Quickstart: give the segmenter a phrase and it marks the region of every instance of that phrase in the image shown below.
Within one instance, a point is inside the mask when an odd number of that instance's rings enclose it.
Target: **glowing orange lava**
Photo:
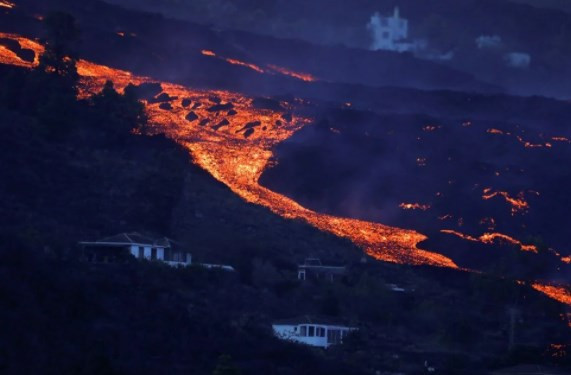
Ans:
[[[201,53],[206,56],[208,56],[215,57],[216,55],[213,51],[207,50],[202,50]]]
[[[571,306],[571,292],[568,287],[549,285],[542,284],[538,283],[534,283],[530,285],[536,290],[539,291],[560,302]]]
[[[237,114],[228,118],[225,113],[208,111],[207,105],[193,110],[200,119],[208,119],[211,124],[217,124],[226,119],[229,124],[216,130],[212,127],[200,126],[199,121],[191,122],[185,119],[188,112],[182,105],[180,100],[172,103],[172,110],[159,109],[159,103],[147,104],[146,108],[156,132],[162,132],[187,147],[196,162],[246,201],[266,206],[274,212],[286,218],[303,220],[320,229],[351,240],[376,259],[393,262],[419,265],[423,264],[446,267],[458,268],[452,260],[442,255],[417,248],[417,244],[427,237],[414,231],[389,227],[381,224],[320,214],[305,208],[294,201],[259,185],[258,180],[272,156],[272,147],[291,136],[294,132],[310,123],[310,119],[295,116],[291,122],[285,122],[279,112],[255,109],[251,99],[239,94],[223,91],[208,91],[192,90],[179,85],[162,83],[163,90],[172,97],[189,98],[194,102],[209,103],[209,98],[217,96],[227,103],[232,103]],[[81,97],[85,97],[100,90],[107,80],[112,80],[119,91],[131,83],[136,85],[154,81],[145,77],[138,77],[127,72],[80,60],[77,65],[78,72],[82,78]],[[32,68],[39,59],[34,63],[25,62],[8,49],[2,49],[0,62]],[[18,40],[23,47],[33,49],[39,56],[43,51],[43,47],[35,42],[7,34],[0,34],[0,36]],[[245,125],[259,121],[259,125],[252,135],[246,136]],[[284,103],[283,107],[293,112],[295,103]]]
[[[0,0],[0,7],[2,7],[6,8],[11,9],[15,7],[15,4],[6,0]]]
[[[512,216],[518,213],[525,213],[529,209],[529,205],[527,201],[525,201],[523,192],[520,192],[516,198],[510,196],[509,192],[499,191],[493,192],[491,188],[485,188],[482,197],[485,201],[493,198],[499,196],[503,197],[511,206],[511,210]]]
[[[425,211],[430,209],[431,207],[432,206],[427,204],[411,203],[402,203],[398,206],[402,209],[405,210],[420,210]]]
[[[243,66],[253,70],[259,73],[264,73],[264,70],[258,66],[254,64],[248,63],[235,59],[228,58],[224,60],[231,64],[236,65]]]
[[[267,207],[276,214],[289,219],[300,219],[322,230],[350,240],[375,259],[402,264],[423,265],[458,268],[452,260],[440,254],[420,249],[416,246],[427,237],[414,231],[401,229],[366,221],[332,216],[315,212],[303,207],[291,199],[269,190],[258,183],[261,175],[270,162],[273,147],[291,136],[294,132],[311,123],[311,119],[293,115],[292,121],[285,121],[280,112],[255,108],[252,104],[252,99],[243,95],[226,91],[193,90],[176,84],[161,83],[164,92],[170,96],[179,98],[171,102],[172,109],[161,109],[159,103],[146,103],[146,109],[155,132],[165,134],[187,148],[195,161],[215,178],[226,185],[244,200]],[[130,83],[137,85],[156,81],[149,78],[136,76],[128,72],[80,60],[77,65],[81,80],[80,96],[84,97],[101,90],[107,80],[112,80],[118,90],[122,90]],[[34,50],[37,54],[33,63],[25,62],[9,49],[0,46],[0,63],[32,68],[38,64],[39,56],[45,50],[39,43],[14,35],[0,33],[0,38],[10,38],[18,41],[21,47]],[[571,297],[563,288],[536,283],[534,288],[558,300],[571,305]],[[180,98],[186,98],[203,105],[192,109],[199,120],[207,120],[215,126],[202,126],[200,121],[186,120],[189,110],[184,107]],[[522,249],[532,251],[531,245],[524,245],[508,236],[497,234],[485,234],[478,239],[470,237],[474,241],[489,242],[499,238],[521,245]],[[231,103],[236,114],[229,117],[225,111],[212,110],[212,97],[218,97],[224,103]],[[304,105],[302,100],[291,102],[281,102],[282,106],[290,113],[295,113],[296,106]],[[216,126],[224,121],[225,126]]]
[[[480,242],[486,244],[492,244],[496,241],[503,241],[520,247],[522,251],[527,251],[536,253],[539,251],[535,245],[524,244],[520,241],[509,236],[501,233],[485,233],[478,237],[474,237],[466,234],[461,233],[457,231],[444,229],[440,231],[443,233],[454,235],[468,241],[476,242]]]
[[[267,65],[267,69],[264,69],[257,65],[250,63],[245,62],[237,59],[220,57],[213,51],[204,49],[201,52],[202,55],[206,56],[219,58],[231,64],[236,65],[243,66],[262,74],[265,73],[277,73],[298,79],[303,81],[310,82],[316,81],[316,78],[310,74],[306,73],[295,72],[286,68],[271,64]]]
[[[310,74],[304,73],[298,73],[282,67],[274,65],[268,65],[269,68],[275,71],[284,75],[290,76],[307,82],[312,82],[316,80],[316,78]]]

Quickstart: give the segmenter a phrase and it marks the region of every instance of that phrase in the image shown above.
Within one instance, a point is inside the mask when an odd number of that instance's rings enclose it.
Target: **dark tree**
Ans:
[[[45,40],[45,52],[40,58],[39,69],[47,73],[53,73],[68,80],[71,85],[75,86],[79,78],[76,67],[77,59],[77,55],[74,51],[73,44],[78,40],[80,33],[79,28],[74,17],[66,13],[58,12],[50,14],[46,17],[44,22],[46,35]]]
[[[131,85],[127,86],[123,94],[118,93],[115,89],[112,81],[107,81],[101,92],[92,96],[91,100],[92,106],[98,117],[98,121],[102,123],[101,125],[107,127],[110,131],[126,134],[134,129],[145,130],[148,120],[144,106],[138,99],[135,92],[135,88]]]

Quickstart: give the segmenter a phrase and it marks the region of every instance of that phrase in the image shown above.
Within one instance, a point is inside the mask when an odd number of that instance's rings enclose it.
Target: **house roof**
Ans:
[[[95,242],[111,243],[115,243],[126,244],[124,243],[133,244],[145,244],[152,245],[156,242],[154,240],[148,237],[144,236],[137,232],[133,232],[129,233],[122,233],[112,236],[101,239]]]
[[[132,232],[128,233],[122,233],[112,236],[103,238],[93,242],[80,242],[80,244],[88,245],[123,246],[134,245],[145,246],[174,247],[180,247],[179,243],[166,237],[155,239],[143,235],[137,232]]]
[[[341,273],[345,273],[346,267],[339,265],[323,264],[319,258],[306,258],[303,264],[298,264],[298,268],[302,269],[302,268],[318,272]]]
[[[339,326],[350,327],[347,322],[341,319],[337,319],[329,317],[315,316],[304,315],[299,317],[287,319],[277,320],[272,323],[275,325],[294,325],[309,324],[320,325]]]

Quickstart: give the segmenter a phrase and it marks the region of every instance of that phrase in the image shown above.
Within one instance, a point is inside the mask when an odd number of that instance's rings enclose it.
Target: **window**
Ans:
[[[142,247],[138,247],[138,257],[139,259],[143,259],[144,257],[144,248]]]
[[[316,336],[321,337],[325,337],[325,328],[321,327],[317,327],[316,330]]]
[[[151,260],[156,260],[157,258],[157,250],[156,248],[152,248],[151,251]]]
[[[300,329],[300,336],[304,337],[307,336],[307,326],[301,326]]]
[[[315,327],[313,326],[309,326],[308,335],[310,337],[314,337],[315,335]]]

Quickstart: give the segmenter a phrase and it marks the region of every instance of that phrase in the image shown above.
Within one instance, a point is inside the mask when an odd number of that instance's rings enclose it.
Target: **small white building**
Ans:
[[[487,49],[500,48],[502,45],[502,38],[498,35],[482,35],[475,39],[476,46],[480,49]]]
[[[301,318],[279,321],[272,323],[274,335],[281,339],[316,347],[327,348],[332,345],[342,344],[344,339],[352,332],[357,331],[358,328],[345,325],[340,322],[336,322],[326,318],[313,318],[306,316]]]
[[[174,241],[167,238],[152,239],[135,232],[133,233],[123,233],[92,242],[79,242],[84,257],[88,262],[101,263],[117,263],[134,258],[139,259],[146,259],[152,261],[160,261],[171,266],[176,267],[181,266],[185,267],[191,265],[192,259],[191,253],[181,248]]]
[[[527,53],[521,52],[513,52],[507,53],[504,57],[505,63],[506,61],[507,66],[514,68],[524,69],[529,67],[531,63],[531,55]]]
[[[388,17],[382,16],[377,12],[372,16],[367,26],[367,28],[371,33],[373,40],[371,47],[372,50],[387,50],[401,52],[417,50],[417,43],[407,41],[408,35],[408,20],[400,17],[400,12],[398,7],[395,7],[393,15]]]

